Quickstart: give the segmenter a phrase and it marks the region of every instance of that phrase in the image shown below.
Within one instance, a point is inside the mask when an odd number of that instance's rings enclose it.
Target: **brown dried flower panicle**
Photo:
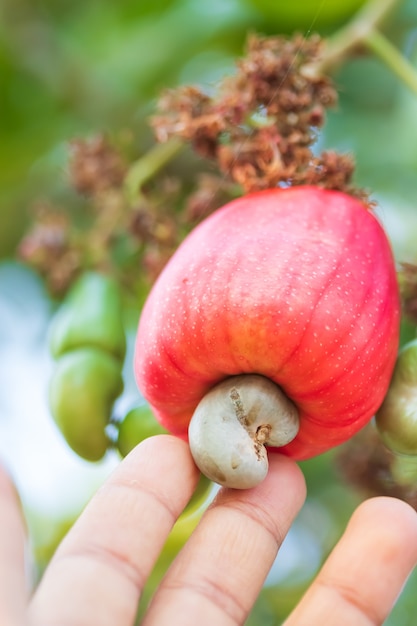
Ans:
[[[313,70],[322,50],[322,42],[317,35],[307,40],[298,34],[291,39],[282,37],[264,38],[253,36],[249,38],[247,55],[238,62],[235,76],[226,78],[220,85],[217,93],[212,96],[195,87],[184,87],[166,92],[159,102],[159,113],[152,120],[157,139],[162,142],[175,135],[191,142],[195,150],[203,157],[214,159],[224,177],[230,178],[246,192],[273,187],[281,183],[296,185],[301,184],[315,184],[352,193],[352,179],[354,164],[350,157],[328,151],[318,156],[313,154],[312,147],[316,139],[317,131],[324,123],[326,109],[337,103],[337,93],[328,77],[319,75]]]
[[[404,315],[412,322],[417,325],[417,265],[410,263],[402,263],[399,269],[398,275],[402,301],[402,307]]]
[[[65,292],[68,286],[79,272],[81,264],[81,254],[74,239],[74,235],[69,216],[61,210],[48,205],[43,204],[35,208],[33,226],[23,238],[20,243],[17,251],[20,258],[37,271],[45,278],[52,293],[59,295]]]
[[[207,93],[196,87],[189,86],[165,92],[160,99],[158,114],[150,121],[160,143],[176,137],[189,142],[199,155],[213,162],[199,164],[198,173],[192,181],[187,174],[168,176],[160,173],[182,142],[174,141],[175,150],[152,150],[129,166],[121,136],[114,142],[104,135],[71,141],[68,171],[70,186],[83,197],[75,212],[71,206],[64,212],[51,208],[36,213],[33,226],[20,245],[19,256],[43,275],[52,291],[57,294],[63,294],[77,273],[87,268],[110,272],[127,285],[135,285],[140,270],[142,283],[152,283],[187,232],[210,213],[232,198],[247,192],[283,185],[313,184],[366,197],[352,185],[354,162],[349,156],[330,151],[317,154],[313,149],[317,134],[325,119],[326,109],[337,104],[337,93],[329,78],[318,71],[323,43],[317,35],[306,39],[299,34],[291,38],[250,36],[246,55],[238,61],[235,74],[224,79],[215,93]],[[139,171],[142,162],[146,176],[135,181],[134,193],[129,187],[129,174]]]
[[[72,185],[79,193],[90,196],[94,196],[112,188],[118,188],[122,185],[127,168],[121,155],[111,144],[104,135],[98,135],[93,137],[88,140],[80,139],[75,139],[70,143],[71,151],[71,156],[69,164],[69,171],[70,181]]]
[[[364,497],[385,496],[394,497],[405,501],[417,510],[417,486],[415,479],[409,480],[404,480],[403,470],[398,474],[397,465],[398,457],[384,446],[374,424],[370,423],[354,437],[339,448],[335,460],[337,469],[344,480],[359,491]]]

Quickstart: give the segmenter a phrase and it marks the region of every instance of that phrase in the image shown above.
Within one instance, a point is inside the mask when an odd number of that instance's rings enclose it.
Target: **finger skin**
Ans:
[[[128,455],[94,497],[62,543],[47,570],[30,607],[31,622],[37,626],[100,626],[129,625],[133,623],[140,593],[174,523],[195,489],[199,474],[192,460],[187,444],[171,436],[161,435],[144,441]]]
[[[373,626],[382,624],[390,612],[407,578],[417,562],[417,514],[408,504],[394,498],[378,497],[364,502],[354,513],[343,536],[326,562],[318,576],[297,607],[286,621],[284,626],[301,626],[305,624],[309,626],[352,626]]]
[[[26,580],[25,562],[26,528],[24,523],[19,499],[12,481],[5,470],[0,466],[0,624],[6,626],[17,626],[25,622],[26,607],[28,592],[28,586]]]
[[[156,594],[143,622],[143,626],[171,626],[175,615],[175,622],[184,626],[206,625],[227,626],[243,624],[257,597],[278,550],[294,518],[303,504],[305,497],[305,483],[301,472],[293,461],[280,455],[271,455],[268,477],[256,488],[244,491],[223,489],[212,506],[207,511],[188,542],[171,567]]]

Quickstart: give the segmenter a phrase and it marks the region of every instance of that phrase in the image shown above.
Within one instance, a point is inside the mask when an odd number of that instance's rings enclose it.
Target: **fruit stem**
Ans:
[[[130,202],[133,203],[140,197],[143,185],[147,182],[177,155],[185,145],[183,141],[175,136],[163,143],[159,143],[154,146],[144,155],[132,163],[125,177],[125,188],[127,196]]]
[[[417,95],[417,72],[413,66],[392,44],[385,36],[376,30],[369,32],[366,38],[365,45],[389,67],[402,81],[406,85]]]
[[[354,52],[364,48],[370,51],[388,66],[394,74],[417,95],[417,73],[414,67],[378,29],[390,13],[401,0],[370,0],[362,9],[358,11],[350,22],[327,40],[322,58],[309,69],[315,75],[331,72]]]
[[[264,479],[268,470],[268,459],[265,446],[281,447],[292,441],[298,432],[299,424],[298,410],[277,385],[265,377],[253,373],[229,377],[214,387],[201,400],[194,413],[189,426],[189,442],[194,461],[202,473],[215,482],[228,487],[242,489],[254,487]]]
[[[326,41],[324,52],[321,59],[313,66],[318,75],[332,71],[335,67],[339,65],[356,50],[365,44],[370,34],[375,32],[388,16],[389,14],[402,0],[371,0],[364,5],[344,27]]]

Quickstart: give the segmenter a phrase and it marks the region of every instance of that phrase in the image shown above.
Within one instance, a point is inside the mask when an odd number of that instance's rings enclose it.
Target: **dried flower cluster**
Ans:
[[[317,71],[322,45],[319,37],[263,38],[249,37],[247,55],[238,62],[235,75],[223,80],[216,95],[211,96],[194,87],[186,87],[164,93],[159,104],[159,113],[150,121],[160,142],[184,140],[190,142],[198,154],[216,162],[217,172],[210,162],[200,161],[200,173],[190,181],[186,175],[177,177],[162,175],[160,170],[166,163],[154,165],[154,160],[146,158],[150,153],[132,164],[113,143],[103,136],[71,141],[68,171],[70,184],[83,198],[85,214],[82,220],[76,220],[70,207],[66,212],[51,206],[36,213],[33,226],[19,246],[19,255],[44,276],[52,292],[62,295],[78,273],[87,268],[97,268],[117,275],[122,283],[136,288],[140,273],[142,284],[150,286],[187,232],[210,213],[229,200],[246,192],[280,185],[314,184],[366,197],[351,184],[354,166],[350,157],[329,151],[318,155],[312,152],[317,133],[324,121],[326,108],[336,104],[337,94],[329,79]],[[129,174],[142,164],[147,175],[133,194],[127,192]]]
[[[103,135],[98,135],[86,141],[75,139],[70,144],[72,155],[70,163],[70,179],[73,186],[76,190],[83,194],[93,196],[112,188],[117,188],[122,185],[127,170],[127,166],[120,153],[115,150],[109,143]]]
[[[409,503],[417,511],[417,486],[414,480],[408,480],[406,475],[399,475],[396,466],[398,458],[383,445],[375,427],[370,423],[363,430],[341,447],[335,459],[337,467],[343,479],[359,490],[364,497],[385,496],[396,497]]]
[[[90,248],[94,248],[93,240],[97,230],[95,229],[88,233],[79,230],[74,222],[71,211],[49,204],[43,203],[34,209],[34,217],[32,226],[22,239],[18,248],[18,256],[43,276],[51,292],[58,296],[63,294],[85,265],[87,256],[85,243],[88,239]],[[72,187],[86,195],[102,194],[105,189],[109,187],[107,180],[114,180],[111,164],[117,161],[111,154],[110,148],[103,137],[96,137],[87,142],[77,141],[72,142],[72,150],[69,165],[69,179]],[[121,166],[117,162],[117,170]]]
[[[398,275],[402,299],[402,307],[404,315],[413,323],[417,325],[417,265],[409,263],[402,263]]]
[[[80,251],[73,238],[73,231],[69,217],[63,210],[46,204],[41,204],[34,209],[34,222],[33,226],[21,241],[18,250],[19,257],[46,278],[49,287],[52,293],[57,294],[62,293],[77,275],[81,265]]]
[[[78,139],[71,143],[68,176],[71,187],[85,197],[84,215],[81,224],[71,215],[71,211],[52,206],[43,206],[34,212],[33,226],[21,241],[18,251],[19,257],[36,269],[45,279],[51,292],[58,296],[63,295],[77,275],[85,268],[94,268],[116,275],[120,281],[128,286],[137,283],[138,268],[141,262],[145,283],[151,284],[179,243],[180,230],[173,217],[160,200],[156,202],[155,194],[143,195],[133,207],[128,203],[124,189],[126,166],[120,152],[102,135],[85,140]],[[173,199],[178,193],[178,185],[167,185],[163,179],[159,184],[164,200]]]
[[[320,37],[315,36],[307,40],[298,35],[291,39],[281,37],[271,38],[249,37],[247,55],[238,64],[236,75],[225,79],[216,94],[211,96],[194,87],[184,87],[166,92],[159,101],[159,113],[152,120],[157,139],[163,143],[174,135],[190,142],[200,155],[215,160],[221,173],[240,185],[247,192],[272,187],[282,183],[295,185],[302,184],[313,184],[350,192],[354,191],[351,181],[355,165],[349,156],[328,152],[315,156],[312,149],[318,129],[324,124],[326,108],[333,106],[337,100],[337,94],[328,77],[318,75],[314,69],[322,48]]]

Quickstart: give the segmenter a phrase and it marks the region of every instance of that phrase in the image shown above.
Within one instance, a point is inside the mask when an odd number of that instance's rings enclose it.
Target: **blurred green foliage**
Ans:
[[[247,33],[254,30],[271,34],[286,29],[256,10],[256,2],[233,0],[125,0],[3,0],[0,10],[0,257],[11,257],[30,218],[30,211],[36,202],[47,199],[65,203],[70,193],[66,186],[66,145],[71,138],[102,132],[127,136],[132,138],[137,154],[146,149],[152,140],[146,121],[161,90],[179,84],[198,82],[210,86],[221,76],[231,71],[236,57],[242,53]],[[344,64],[334,76],[341,97],[338,107],[330,116],[318,144],[353,153],[357,161],[357,177],[360,184],[372,190],[381,205],[380,211],[390,233],[398,260],[416,261],[417,215],[417,98],[375,58],[358,57]],[[329,551],[358,501],[357,495],[341,485],[331,468],[331,454],[303,465],[309,487],[310,499],[330,517],[329,535],[321,540],[321,559]],[[385,27],[386,34],[416,66],[417,57],[417,2],[405,0]],[[266,587],[255,609],[250,624],[278,624],[304,588],[306,581],[281,594]],[[414,624],[416,579],[415,575],[410,581],[402,600],[387,623],[404,626]],[[169,560],[181,544],[182,539],[169,545]],[[320,26],[319,14],[307,28]],[[189,170],[187,160],[180,163],[185,176]],[[326,21],[324,34],[332,32],[332,25]],[[404,332],[408,339],[415,330],[407,327]],[[306,31],[306,22],[300,22],[299,29]],[[41,556],[41,568],[48,558]],[[49,548],[42,545],[43,556]],[[37,524],[42,516],[36,512]]]
[[[173,1],[71,2],[4,0],[0,25],[0,82],[3,94],[0,100],[0,174],[2,226],[0,236],[0,251],[11,254],[23,228],[28,207],[37,197],[51,197],[63,182],[63,167],[65,163],[65,143],[75,136],[83,136],[103,131],[112,132],[123,130],[134,133],[139,145],[146,145],[148,134],[145,121],[160,90],[185,81],[214,79],[217,73],[225,71],[224,62],[229,66],[234,55],[240,52],[249,22],[247,14],[233,2],[212,2],[209,7],[192,0]]]

